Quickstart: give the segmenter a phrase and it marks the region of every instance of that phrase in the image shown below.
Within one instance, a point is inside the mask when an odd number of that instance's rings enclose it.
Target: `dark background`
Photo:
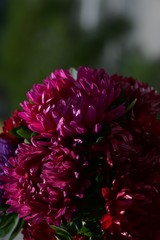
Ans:
[[[129,19],[127,14],[111,14],[107,8],[107,3],[104,10],[102,5],[101,7],[98,19],[94,24],[86,22],[83,18],[82,5],[82,1],[64,0],[0,0],[0,119],[2,120],[9,116],[14,109],[19,107],[19,102],[24,100],[27,91],[31,88],[34,83],[40,82],[56,68],[64,68],[77,67],[81,65],[86,65],[91,67],[104,68],[111,73],[117,72],[126,76],[132,76],[139,79],[144,82],[148,82],[159,90],[160,88],[160,62],[158,58],[154,59],[147,59],[138,47],[129,44],[130,40],[129,35],[134,29],[134,23]],[[88,12],[88,14],[94,14],[94,12]]]

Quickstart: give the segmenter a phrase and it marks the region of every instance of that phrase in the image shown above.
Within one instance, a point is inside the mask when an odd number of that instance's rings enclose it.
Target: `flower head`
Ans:
[[[98,133],[102,128],[103,123],[112,121],[121,116],[124,112],[124,106],[122,103],[115,106],[113,105],[120,95],[121,91],[120,87],[112,81],[107,73],[103,70],[92,69],[84,67],[78,69],[76,81],[72,76],[69,71],[57,70],[44,80],[42,84],[36,84],[27,94],[29,101],[25,101],[21,104],[23,111],[19,115],[27,122],[28,126],[32,131],[40,133],[44,136],[51,137],[58,134],[63,137],[68,136],[74,136],[78,134],[83,135],[89,133]]]
[[[46,219],[48,223],[61,224],[62,218],[65,218],[67,221],[71,218],[72,214],[76,209],[73,198],[82,198],[85,188],[87,188],[89,183],[88,181],[85,182],[81,176],[81,172],[84,166],[79,162],[79,158],[71,151],[65,147],[54,144],[48,148],[44,146],[32,145],[22,143],[24,144],[19,144],[15,157],[10,159],[11,167],[5,169],[6,176],[11,179],[5,186],[5,197],[8,199],[6,203],[11,206],[8,211],[11,212],[18,211],[19,216],[27,219],[34,219],[34,222],[40,222],[44,219]]]

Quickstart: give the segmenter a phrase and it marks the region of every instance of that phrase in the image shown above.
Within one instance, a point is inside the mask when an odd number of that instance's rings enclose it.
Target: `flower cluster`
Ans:
[[[160,125],[159,117],[160,109],[160,95],[151,87],[134,79],[115,75],[111,76],[103,70],[93,69],[86,67],[81,67],[77,70],[56,70],[40,84],[35,84],[27,94],[27,100],[20,104],[22,109],[16,111],[5,123],[0,140],[0,178],[1,188],[0,197],[7,206],[7,214],[11,215],[17,213],[19,217],[24,220],[22,232],[25,240],[39,240],[43,239],[54,240],[88,240],[96,239],[111,240],[160,240],[160,224],[159,220],[160,210]]]

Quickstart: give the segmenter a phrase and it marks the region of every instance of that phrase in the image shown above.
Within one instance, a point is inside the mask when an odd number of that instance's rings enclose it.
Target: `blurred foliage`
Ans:
[[[141,53],[136,49],[133,51],[132,51],[125,55],[124,56],[121,60],[118,65],[117,70],[120,74],[127,76],[131,76],[135,78],[140,80],[140,81],[149,83],[151,85],[159,91],[160,91],[160,60],[155,60],[153,61],[145,59]]]
[[[98,28],[93,31],[84,31],[79,22],[79,6],[80,1],[68,0],[7,0],[1,0],[4,4],[3,18],[0,18],[3,28],[2,36],[0,40],[1,45],[0,50],[0,90],[6,94],[0,97],[0,119],[8,116],[14,109],[19,107],[19,102],[24,100],[26,91],[30,89],[34,82],[41,82],[43,78],[56,68],[64,68],[77,67],[80,65],[87,65],[93,67],[104,67],[111,71],[117,71],[123,74],[137,77],[144,81],[152,80],[154,75],[158,77],[159,73],[158,64],[151,64],[140,57],[136,55],[128,53],[122,53],[117,62],[113,68],[107,68],[107,61],[101,60],[105,48],[115,41],[118,42],[130,29],[131,25],[125,18],[119,17],[106,18],[101,21]]]
[[[104,45],[109,41],[119,36],[128,29],[128,22],[121,18],[115,19],[115,18],[105,22],[95,31],[90,33],[84,33],[80,26],[75,5],[73,0],[55,0],[57,1],[49,0],[13,0],[14,1],[9,0],[8,4],[4,35],[1,42],[0,75],[1,82],[7,91],[9,99],[8,110],[7,114],[19,105],[17,104],[25,98],[25,92],[36,82],[41,82],[43,78],[56,68],[65,68],[76,67],[80,65],[99,66],[98,61],[103,50]]]

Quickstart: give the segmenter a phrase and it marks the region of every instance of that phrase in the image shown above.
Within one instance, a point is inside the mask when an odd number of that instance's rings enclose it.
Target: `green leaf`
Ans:
[[[15,128],[10,131],[10,134],[16,137],[20,137],[19,136],[17,133],[17,129],[19,129],[19,127],[17,128]]]
[[[158,111],[157,116],[157,120],[160,120],[160,113]]]
[[[56,233],[57,237],[60,237],[61,240],[72,240],[71,236],[68,232],[68,230],[67,232],[64,228],[55,226],[56,225],[50,225],[50,226]]]
[[[24,143],[29,144],[30,144],[30,141],[28,139],[24,139]]]
[[[3,205],[0,205],[0,211],[4,211],[8,209],[8,205],[4,204],[1,204]]]
[[[79,229],[79,227],[77,223],[77,222],[73,221],[72,221],[67,225],[67,229],[72,235],[76,235]],[[81,224],[81,226],[80,229],[82,226]],[[78,222],[78,223],[79,223],[80,222]]]
[[[82,227],[79,231],[79,233],[85,236],[92,237],[93,235],[90,230],[91,229],[89,229],[86,227]]]
[[[14,136],[19,138],[30,139],[33,133],[33,132],[29,130],[26,126],[21,126],[16,128],[15,128],[11,130],[11,134]]]
[[[61,240],[58,236],[54,236],[56,240]]]
[[[30,139],[31,137],[32,132],[28,129],[26,128],[19,128],[21,129],[17,130],[17,134],[21,137],[25,139]]]
[[[14,226],[16,221],[17,215],[13,214],[9,214],[11,215],[8,215],[8,217],[4,216],[6,217],[2,217],[4,218],[0,220],[2,220],[0,226],[0,237],[4,237],[5,236],[12,231],[12,230]]]
[[[75,68],[70,68],[69,70],[72,76],[76,81],[77,79],[77,72]]]
[[[126,110],[126,112],[130,111],[134,106],[136,104],[137,100],[137,98],[135,98],[129,105]]]
[[[0,219],[0,232],[1,230],[2,229],[6,227],[6,226],[10,225],[11,222],[16,220],[17,216],[16,214],[7,214],[3,215]]]
[[[102,136],[100,137],[96,140],[96,143],[99,143],[105,138]]]
[[[17,224],[12,233],[9,239],[10,240],[12,240],[17,236],[21,229],[24,223],[23,219],[19,219]]]

